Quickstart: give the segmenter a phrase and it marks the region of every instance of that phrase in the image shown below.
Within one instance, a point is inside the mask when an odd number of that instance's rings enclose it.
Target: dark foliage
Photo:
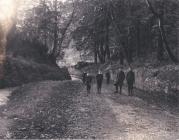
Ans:
[[[172,0],[146,1],[138,0],[134,1],[130,0],[129,1],[121,0],[96,0],[92,1],[84,1],[78,2],[79,7],[81,8],[79,25],[75,31],[73,37],[78,43],[77,47],[81,49],[81,50],[86,49],[92,50],[94,54],[94,60],[96,64],[99,59],[99,62],[103,63],[111,58],[114,48],[120,48],[121,53],[125,58],[129,64],[133,62],[135,58],[136,59],[143,58],[144,60],[147,56],[154,57],[154,53],[157,60],[161,61],[165,60],[169,58],[174,62],[178,61],[176,56],[178,52],[177,34],[178,20],[177,8],[179,5],[178,1]]]

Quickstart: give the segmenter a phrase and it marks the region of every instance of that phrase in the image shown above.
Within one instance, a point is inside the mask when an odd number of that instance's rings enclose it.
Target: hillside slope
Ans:
[[[15,37],[10,38],[12,39],[8,39],[7,46],[6,55],[6,59],[4,67],[4,76],[1,82],[1,88],[4,87],[10,87],[22,85],[22,84],[36,81],[51,80],[70,80],[71,78],[69,73],[67,69],[66,68],[60,69],[56,64],[51,61],[50,60],[46,54],[46,50],[43,45],[39,44],[38,42],[32,41],[27,41],[22,40],[17,36]]]

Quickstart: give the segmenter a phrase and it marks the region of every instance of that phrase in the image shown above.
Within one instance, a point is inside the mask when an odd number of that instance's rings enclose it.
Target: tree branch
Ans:
[[[156,12],[155,12],[154,8],[152,6],[151,2],[149,0],[145,0],[146,3],[148,7],[155,16],[158,17],[160,15]]]

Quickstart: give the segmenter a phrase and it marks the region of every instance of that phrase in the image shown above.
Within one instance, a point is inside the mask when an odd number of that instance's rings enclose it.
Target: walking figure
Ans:
[[[110,72],[109,70],[108,70],[105,75],[107,84],[110,84],[111,77]]]
[[[87,73],[85,72],[83,72],[82,77],[82,81],[84,85],[86,81],[86,79]]]
[[[133,86],[135,82],[135,74],[132,69],[133,68],[129,68],[129,70],[126,77],[128,88],[128,92],[129,96],[132,96],[133,94]]]
[[[90,93],[92,81],[92,76],[90,76],[87,72],[86,76],[85,81],[87,92],[89,95]]]
[[[123,70],[122,71],[122,67],[121,70],[120,68],[117,74],[116,81],[114,85],[115,85],[116,89],[115,93],[118,93],[118,87],[120,87],[120,94],[122,94],[122,87],[124,82],[125,76],[125,74]]]
[[[98,74],[96,76],[97,86],[97,90],[98,94],[101,94],[101,90],[103,81],[103,75],[101,71],[98,71]]]

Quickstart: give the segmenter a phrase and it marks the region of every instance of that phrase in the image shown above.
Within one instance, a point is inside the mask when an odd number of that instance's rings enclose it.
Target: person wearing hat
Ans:
[[[97,75],[96,75],[97,89],[98,94],[101,94],[101,90],[103,81],[103,75],[101,71],[99,70]]]
[[[130,67],[127,73],[126,79],[127,81],[128,88],[128,92],[129,96],[132,96],[133,94],[133,86],[135,82],[135,74],[132,69],[131,67]]]
[[[123,70],[121,69],[123,68],[120,68],[117,74],[116,81],[114,85],[115,85],[116,89],[115,93],[118,93],[118,87],[120,87],[120,94],[122,94],[122,87],[124,82],[125,76],[125,74]]]
[[[88,75],[90,74],[88,72],[86,75],[85,82],[88,95],[89,94],[91,89],[92,80],[92,76]]]
[[[87,73],[85,72],[83,72],[82,77],[83,84],[85,84],[86,80]]]

